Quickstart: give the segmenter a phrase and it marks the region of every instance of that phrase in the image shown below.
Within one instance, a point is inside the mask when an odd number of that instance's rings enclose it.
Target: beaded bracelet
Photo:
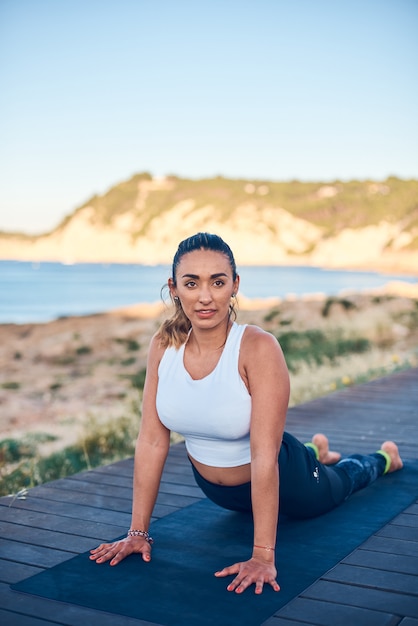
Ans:
[[[147,531],[132,529],[134,530],[129,530],[127,534],[128,537],[135,537],[139,536],[144,538],[149,544],[153,544],[155,542],[154,541]]]

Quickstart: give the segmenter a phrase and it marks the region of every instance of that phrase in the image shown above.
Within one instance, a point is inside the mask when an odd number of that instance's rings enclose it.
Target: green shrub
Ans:
[[[126,344],[128,351],[136,351],[140,349],[140,345],[136,340],[132,339],[128,339],[126,342]]]
[[[57,365],[61,366],[65,366],[73,364],[76,362],[75,356],[71,354],[63,354],[51,358],[51,363]]]
[[[264,316],[264,320],[265,322],[269,322],[273,321],[276,317],[280,315],[280,310],[277,308],[273,308]]]
[[[78,355],[82,355],[89,354],[92,352],[92,348],[91,347],[86,345],[81,345],[83,346],[79,346],[76,350],[76,354]]]
[[[56,440],[55,436],[45,433],[30,433],[20,439],[12,438],[7,438],[0,441],[0,465],[17,462],[23,459],[32,458],[36,456],[38,447],[38,444]]]
[[[20,440],[13,438],[6,438],[0,442],[0,464],[17,462],[23,458],[32,457],[36,454],[36,447],[32,444],[26,441]]]
[[[135,339],[129,338],[115,338],[115,341],[121,344],[125,345],[128,351],[135,351],[139,350],[141,346],[140,345]]]
[[[0,477],[0,495],[7,495],[18,491],[25,487],[31,487],[64,477],[133,455],[137,430],[137,424],[135,419],[127,418],[121,418],[102,424],[91,420],[86,435],[75,444],[46,457],[34,458],[35,450],[30,450],[32,458],[23,460],[18,467]],[[5,449],[14,450],[13,446],[9,444]],[[12,460],[18,460],[18,455],[16,454]]]
[[[20,388],[20,383],[16,381],[7,381],[3,383],[2,383],[1,387],[4,389],[12,390],[16,390]]]
[[[346,299],[341,298],[329,297],[326,301],[322,310],[322,316],[326,318],[329,314],[331,309],[334,304],[338,304],[342,306],[345,311],[353,310],[357,308],[355,304],[351,301]]]
[[[139,390],[143,390],[145,381],[146,373],[146,368],[144,368],[135,374],[129,377],[133,386]]]
[[[129,357],[129,358],[122,360],[121,363],[122,366],[128,366],[132,365],[136,362],[136,358],[134,357]]]
[[[368,339],[364,338],[344,338],[339,332],[331,334],[326,334],[320,330],[315,329],[311,329],[302,332],[294,331],[290,331],[283,333],[277,337],[284,353],[288,367],[291,372],[296,372],[298,362],[302,361],[318,365],[322,364],[327,360],[333,362],[339,357],[345,356],[351,353],[362,353],[366,351],[370,348],[370,343]]]
[[[380,294],[382,295],[377,295],[372,297],[371,302],[374,304],[379,304],[392,301],[396,298],[396,296],[389,294]]]

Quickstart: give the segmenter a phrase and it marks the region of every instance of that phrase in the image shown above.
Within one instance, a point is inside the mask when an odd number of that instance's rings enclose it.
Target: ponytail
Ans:
[[[186,342],[191,326],[190,320],[188,319],[183,310],[179,299],[175,300],[171,296],[175,308],[172,315],[162,323],[157,333],[157,338],[163,348],[172,347],[172,346],[178,348]]]

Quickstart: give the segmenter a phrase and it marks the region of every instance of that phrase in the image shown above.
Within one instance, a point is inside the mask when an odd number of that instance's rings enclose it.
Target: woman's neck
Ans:
[[[229,333],[233,323],[228,319],[226,325],[223,324],[218,327],[211,329],[191,328],[187,342],[188,349],[195,353],[200,355],[207,354],[220,350],[224,347]]]

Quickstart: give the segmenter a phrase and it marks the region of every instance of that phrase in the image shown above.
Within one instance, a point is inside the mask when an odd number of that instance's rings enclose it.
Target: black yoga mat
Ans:
[[[230,578],[215,578],[213,573],[224,566],[249,558],[252,542],[252,516],[223,510],[205,499],[155,522],[151,530],[155,541],[152,561],[146,564],[139,555],[133,555],[117,566],[99,565],[89,560],[86,553],[11,586],[14,590],[143,620],[165,626],[232,626],[258,626],[356,548],[415,500],[418,495],[418,461],[406,463],[402,471],[382,477],[371,486],[359,492],[334,511],[312,520],[296,521],[286,519],[280,520],[277,550],[278,579],[282,589],[278,594],[269,587],[260,595],[254,595],[254,587],[239,595],[225,590]]]

